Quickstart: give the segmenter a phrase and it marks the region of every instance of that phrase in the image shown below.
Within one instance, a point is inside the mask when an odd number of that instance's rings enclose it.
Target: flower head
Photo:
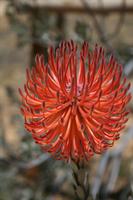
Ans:
[[[113,144],[119,137],[119,132],[124,128],[127,121],[127,111],[126,106],[132,97],[128,91],[131,84],[126,84],[126,78],[122,78],[122,66],[116,62],[116,61],[112,55],[109,60],[105,59],[104,50],[96,45],[95,49],[91,52],[88,47],[88,43],[84,42],[79,53],[77,50],[77,46],[72,42],[62,42],[56,50],[55,55],[52,46],[49,50],[48,55],[48,62],[45,64],[42,56],[36,56],[36,66],[32,68],[31,73],[27,68],[27,80],[24,86],[24,93],[19,89],[22,99],[22,106],[21,110],[25,119],[25,126],[28,131],[31,132],[34,139],[42,148],[45,152],[49,152],[57,159],[80,159],[84,158],[88,160],[94,153],[100,154]]]

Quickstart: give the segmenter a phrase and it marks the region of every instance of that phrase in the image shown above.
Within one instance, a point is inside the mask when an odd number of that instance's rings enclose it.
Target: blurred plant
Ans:
[[[93,32],[91,26],[87,24],[82,22],[82,23],[79,21],[77,21],[76,24],[75,31],[78,36],[79,39],[76,41],[80,40],[79,41],[83,40],[82,41],[86,40],[87,41],[92,41],[93,39],[92,38],[92,34]]]

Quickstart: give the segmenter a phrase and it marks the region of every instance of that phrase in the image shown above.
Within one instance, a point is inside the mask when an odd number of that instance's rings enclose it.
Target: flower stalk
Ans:
[[[82,160],[83,161],[73,161],[72,159],[71,163],[72,173],[74,181],[73,187],[75,192],[76,198],[76,200],[78,199],[79,200],[92,200],[92,197],[90,193],[89,175],[89,172],[86,162]]]

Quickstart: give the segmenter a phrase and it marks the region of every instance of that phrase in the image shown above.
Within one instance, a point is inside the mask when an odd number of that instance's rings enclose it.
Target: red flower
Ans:
[[[88,50],[88,45],[85,41],[80,52],[77,51],[77,46],[72,42],[62,42],[59,48],[56,49],[55,56],[52,48],[49,49],[48,57],[48,63],[44,65],[43,56],[36,56],[36,65],[30,72],[27,68],[27,81],[24,87],[25,91],[23,94],[20,89],[20,93],[22,97],[22,106],[21,110],[25,118],[25,126],[28,131],[31,132],[34,139],[43,148],[45,152],[49,152],[57,159],[64,159],[68,160],[70,158],[77,159],[84,158],[88,160],[94,153],[101,153],[109,147],[113,145],[114,141],[119,138],[119,132],[124,128],[127,121],[127,113],[126,106],[131,98],[131,94],[127,94],[130,84],[126,85],[126,77],[121,82],[122,70],[122,66],[116,62],[116,61],[112,55],[108,62],[105,58],[104,51],[101,47],[96,46],[93,52]]]

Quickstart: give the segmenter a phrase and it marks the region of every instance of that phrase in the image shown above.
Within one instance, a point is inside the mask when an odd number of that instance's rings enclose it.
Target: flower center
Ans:
[[[74,96],[72,100],[72,114],[75,116],[77,113],[77,108],[78,104],[77,106],[78,99],[77,96]]]

